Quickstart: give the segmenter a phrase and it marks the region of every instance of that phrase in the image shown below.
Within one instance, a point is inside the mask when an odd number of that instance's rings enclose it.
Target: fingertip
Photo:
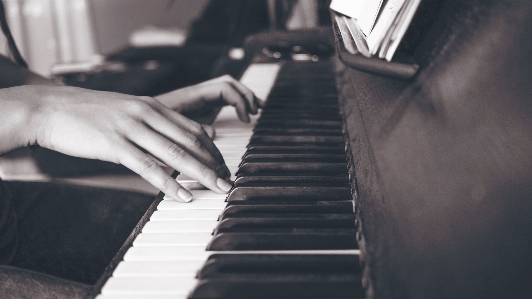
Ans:
[[[266,101],[264,101],[258,98],[256,98],[256,102],[258,107],[260,108],[264,108]]]
[[[217,182],[216,180],[217,185],[222,191],[226,192],[226,193],[230,191],[232,187],[232,185],[226,181],[220,178],[217,178]]]
[[[193,196],[189,191],[184,188],[180,188],[177,192],[177,196],[183,201],[187,203],[192,201],[193,200]]]

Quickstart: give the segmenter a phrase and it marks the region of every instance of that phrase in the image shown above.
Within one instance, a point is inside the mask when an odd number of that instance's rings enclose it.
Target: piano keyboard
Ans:
[[[342,133],[331,66],[328,62],[286,62],[283,67],[279,64],[252,64],[240,80],[252,89],[259,98],[269,97],[266,109],[248,125],[239,121],[232,107],[224,107],[215,123],[216,133],[215,143],[222,153],[235,181],[234,187],[228,195],[215,193],[209,190],[192,190],[194,201],[184,204],[165,197],[159,204],[102,289],[97,299],[147,298],[364,298],[358,263],[359,250],[356,243],[353,205],[347,171]],[[185,176],[179,175],[178,181],[191,181]]]

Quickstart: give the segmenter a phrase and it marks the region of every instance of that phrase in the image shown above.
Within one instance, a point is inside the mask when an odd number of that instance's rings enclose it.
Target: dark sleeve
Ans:
[[[18,244],[18,233],[17,216],[14,209],[12,201],[12,195],[4,184],[0,179],[0,264],[9,264],[13,258],[16,252]]]

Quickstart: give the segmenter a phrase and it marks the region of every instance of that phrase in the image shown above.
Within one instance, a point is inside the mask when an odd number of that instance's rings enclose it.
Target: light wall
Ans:
[[[192,21],[201,14],[208,0],[4,0],[6,7],[6,15],[16,42],[31,69],[42,75],[46,76],[50,75],[50,68],[57,63],[82,62],[89,61],[98,54],[105,55],[118,50],[127,46],[129,35],[135,30],[150,24],[165,27],[176,27],[184,30],[188,30]]]

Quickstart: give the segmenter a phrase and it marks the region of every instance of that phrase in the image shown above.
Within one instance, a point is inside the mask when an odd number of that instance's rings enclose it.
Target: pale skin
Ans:
[[[109,92],[95,91],[74,87],[60,86],[15,65],[5,58],[0,56],[0,82],[7,82],[0,91],[0,155],[25,146],[37,145],[76,157],[95,159],[121,164],[137,173],[168,196],[184,202],[192,201],[192,195],[164,171],[159,161],[196,180],[215,192],[226,193],[232,186],[227,182],[230,174],[220,153],[200,124],[179,114],[196,110],[212,110],[214,115],[224,105],[233,105],[241,121],[249,122],[249,114],[256,114],[262,104],[249,89],[228,75],[155,97],[139,97]]]

